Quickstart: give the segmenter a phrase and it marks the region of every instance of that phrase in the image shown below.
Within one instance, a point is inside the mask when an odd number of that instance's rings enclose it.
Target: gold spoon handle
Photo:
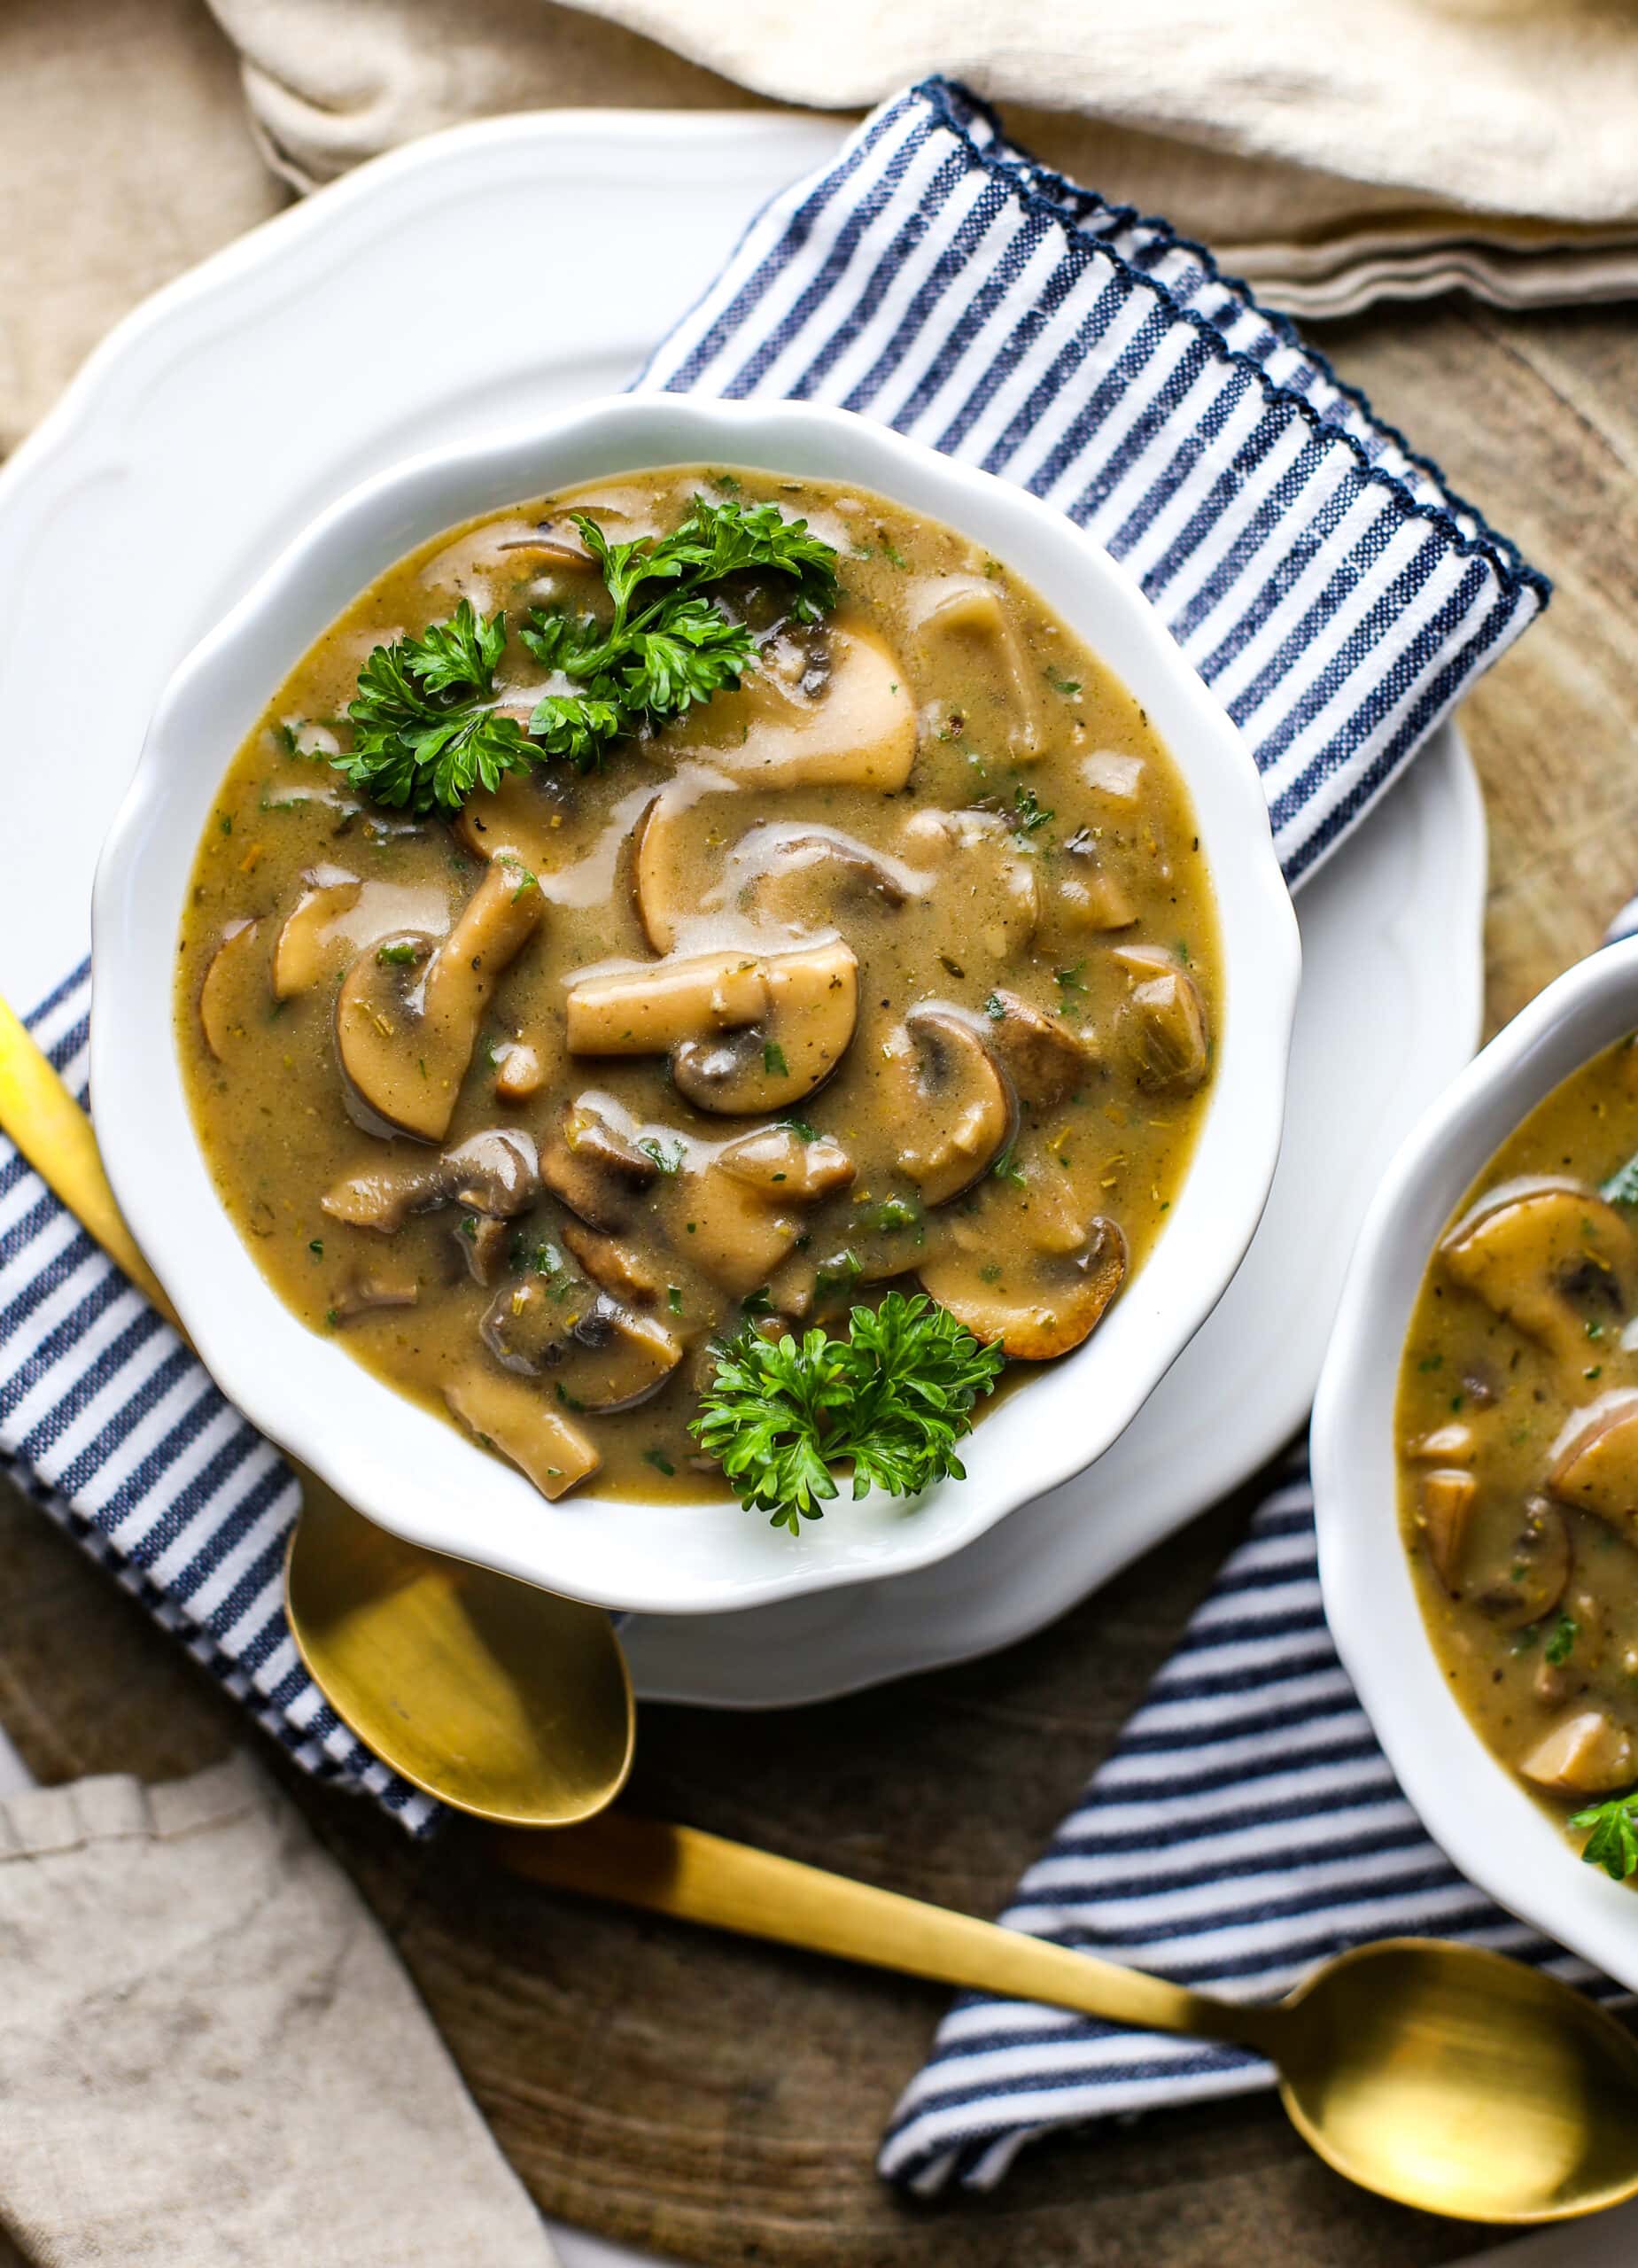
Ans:
[[[503,1832],[495,1838],[499,1857],[511,1869],[551,1886],[876,1967],[1087,2013],[1115,2023],[1254,2046],[1272,2052],[1283,2011],[1269,2005],[1240,2008],[1108,1961],[685,1827],[621,1814],[609,1815],[551,1834]]]
[[[174,1309],[124,1223],[104,1170],[90,1122],[57,1071],[10,1006],[0,998],[0,1125],[54,1192],[133,1282],[170,1322],[176,1323]]]

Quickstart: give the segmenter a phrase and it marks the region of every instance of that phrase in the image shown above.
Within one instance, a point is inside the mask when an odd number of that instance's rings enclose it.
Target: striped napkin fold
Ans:
[[[1364,1941],[1398,1935],[1437,1935],[1519,1956],[1608,2001],[1630,2000],[1619,1986],[1506,1914],[1459,1875],[1425,1833],[1397,1784],[1339,1660],[1321,1609],[1311,1487],[1301,1467],[1268,1497],[1127,1728],[999,1918],[1004,1924],[1234,1999],[1275,2000],[1321,1960]],[[1127,2028],[1022,2001],[964,1993],[939,2025],[928,2062],[901,2096],[877,2162],[884,2179],[921,2195],[955,2180],[979,2190],[995,2186],[1029,2140],[1100,2118],[1245,2093],[1274,2084],[1274,2068],[1252,2050]]]
[[[1092,532],[1134,573],[1254,750],[1286,877],[1295,885],[1339,843],[1480,673],[1546,602],[1546,581],[1276,317],[1174,232],[1052,174],[1005,143],[993,113],[961,89],[934,79],[881,105],[832,164],[776,198],[751,225],[718,281],[650,360],[639,386],[837,401],[1032,489]],[[221,1399],[193,1357],[76,1228],[13,1149],[0,1142],[0,1456],[15,1476],[310,1768],[369,1790],[418,1830],[438,1815],[338,1724],[296,1658],[281,1603],[281,1559],[299,1497],[290,1470]],[[61,1069],[83,1088],[88,976],[72,975],[31,1021]]]

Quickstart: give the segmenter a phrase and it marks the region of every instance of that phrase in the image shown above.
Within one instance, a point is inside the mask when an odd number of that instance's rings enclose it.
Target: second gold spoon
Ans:
[[[299,1464],[304,1501],[286,1562],[286,1600],[296,1644],[322,1691],[360,1740],[408,1780],[448,1805],[500,1823],[552,1828],[586,1819],[614,1799],[628,1776],[634,1746],[635,1706],[624,1655],[605,1612],[400,1541],[365,1519]],[[86,1115],[12,1010],[0,1000],[0,1125],[68,1208],[142,1292],[180,1329],[175,1311],[120,1216]]]

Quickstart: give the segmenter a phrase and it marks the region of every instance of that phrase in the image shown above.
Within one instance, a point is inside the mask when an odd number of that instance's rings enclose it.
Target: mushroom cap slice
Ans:
[[[1556,1606],[1569,1581],[1573,1556],[1567,1525],[1560,1510],[1543,1496],[1533,1495],[1525,1501],[1519,1529],[1510,1543],[1502,1564],[1467,1592],[1474,1604],[1498,1630],[1510,1631],[1537,1621]]]
[[[1163,949],[1145,946],[1115,948],[1114,958],[1126,971],[1130,987],[1122,1018],[1123,1035],[1141,1086],[1151,1091],[1191,1091],[1201,1084],[1209,1064],[1209,1038],[1204,1006],[1195,980]]]
[[[659,1164],[614,1126],[589,1096],[582,1096],[563,1107],[558,1134],[540,1154],[540,1174],[545,1185],[578,1218],[598,1231],[618,1231],[630,1223],[637,1193],[648,1187],[659,1175]]]
[[[697,806],[703,799],[740,793],[737,784],[726,780],[720,772],[698,764],[681,768],[648,803],[636,823],[633,836],[632,883],[634,909],[648,943],[656,953],[671,953],[687,920],[699,911]]]
[[[544,1496],[555,1500],[600,1469],[602,1456],[583,1431],[545,1401],[538,1386],[477,1366],[446,1386],[446,1400],[453,1414],[479,1438],[517,1466]]]
[[[492,863],[448,936],[435,948],[426,937],[407,937],[361,952],[344,980],[335,1011],[338,1048],[351,1089],[375,1119],[429,1141],[440,1141],[448,1128],[485,1011],[501,975],[534,932],[545,908],[538,883],[523,868],[498,858]]]
[[[501,1273],[514,1231],[500,1216],[464,1215],[456,1228],[456,1240],[462,1261],[472,1281],[485,1288],[493,1287]]]
[[[1584,1360],[1587,1321],[1627,1313],[1625,1288],[1634,1261],[1632,1232],[1619,1211],[1579,1181],[1533,1176],[1505,1183],[1485,1195],[1441,1240],[1437,1252],[1448,1275],[1518,1329],[1579,1371]]]
[[[1463,1550],[1478,1495],[1478,1482],[1471,1471],[1445,1466],[1423,1474],[1417,1491],[1416,1522],[1432,1569],[1446,1591],[1456,1591]]]
[[[419,1282],[412,1272],[375,1270],[350,1278],[334,1296],[330,1312],[339,1323],[346,1324],[367,1313],[410,1307],[419,1303]]]
[[[516,1104],[533,1098],[546,1083],[546,1068],[537,1046],[515,1039],[501,1042],[493,1051],[497,1067],[493,1091],[498,1100]]]
[[[361,877],[338,866],[321,863],[303,873],[303,891],[280,928],[272,956],[272,987],[276,998],[289,999],[317,984],[326,973],[334,941],[330,925],[356,905],[362,887]]]
[[[486,1345],[506,1368],[524,1375],[548,1377],[568,1407],[608,1413],[629,1409],[648,1399],[664,1385],[682,1357],[681,1341],[657,1319],[635,1314],[610,1295],[572,1282],[550,1285],[532,1275],[514,1285],[501,1285],[479,1326]]]
[[[1028,763],[1040,755],[1044,745],[1039,691],[1034,672],[1027,665],[1011,619],[992,579],[976,575],[949,575],[928,579],[917,586],[920,602],[912,605],[911,618],[914,651],[929,684],[954,682],[961,687],[967,708],[974,695],[998,687],[1005,745],[1013,764]],[[981,718],[979,730],[987,733],[990,719]]]
[[[205,974],[198,998],[199,1019],[207,1047],[215,1060],[225,1060],[236,1039],[244,1035],[252,1004],[263,977],[255,947],[261,924],[254,920],[235,920],[226,923]]]
[[[687,1182],[683,1237],[688,1258],[724,1290],[737,1299],[765,1284],[795,1244],[799,1231],[797,1220],[769,1201],[769,1198],[714,1161]]]
[[[807,1138],[788,1125],[773,1125],[757,1130],[729,1143],[718,1154],[717,1164],[724,1171],[776,1204],[813,1200],[850,1186],[857,1177],[854,1163],[842,1146],[827,1134]]]
[[[1092,1218],[1080,1249],[1073,1254],[1029,1253],[1013,1238],[1000,1243],[991,1235],[971,1246],[951,1240],[920,1262],[917,1271],[924,1289],[982,1341],[1000,1343],[1005,1355],[1021,1359],[1046,1360],[1066,1353],[1088,1338],[1122,1287],[1128,1273],[1128,1246],[1118,1223],[1101,1216]]]
[[[571,1052],[602,1055],[640,1055],[667,1052],[682,1041],[756,1024],[769,1011],[770,997],[766,961],[742,951],[720,951],[621,967],[577,980],[570,986],[566,1001],[566,1038]]]
[[[477,789],[468,796],[452,827],[458,840],[474,855],[489,862],[508,850],[536,873],[549,871],[559,855],[563,807],[550,791],[550,775],[507,773],[494,790]]]
[[[541,1186],[533,1141],[518,1128],[497,1128],[479,1131],[437,1158],[387,1156],[334,1185],[321,1200],[322,1209],[338,1221],[392,1235],[411,1215],[454,1200],[473,1212],[501,1219],[513,1218],[533,1202]]]
[[[1546,1486],[1558,1501],[1601,1518],[1630,1542],[1638,1543],[1638,1387],[1609,1393],[1572,1416],[1553,1446]]]
[[[851,949],[839,938],[762,959],[760,963],[766,990],[766,1009],[754,1024],[717,1037],[686,1039],[674,1048],[671,1060],[672,1079],[679,1092],[702,1110],[725,1115],[746,1115],[785,1109],[815,1091],[835,1072],[852,1039],[858,1015],[858,961]]]
[[[905,671],[881,637],[859,625],[833,623],[829,632],[830,668],[821,689],[811,697],[763,672],[748,678],[738,693],[719,693],[703,711],[690,744],[735,780],[760,787],[852,786],[892,795],[904,787],[914,762],[918,726]]]
[[[962,1194],[987,1171],[1017,1130],[1017,1104],[1011,1083],[994,1059],[987,1037],[959,1009],[924,1004],[912,1009],[882,1046],[886,1063],[881,1084],[883,1119],[900,1138],[897,1164],[929,1208],[946,1204]]]
[[[592,1282],[617,1299],[640,1305],[649,1304],[658,1298],[661,1281],[647,1261],[629,1245],[604,1232],[572,1220],[563,1230],[563,1240]]]
[[[1631,1731],[1603,1710],[1581,1711],[1552,1728],[1519,1762],[1521,1775],[1550,1791],[1568,1798],[1600,1794],[1630,1785],[1638,1768],[1638,1753]]]
[[[734,844],[724,862],[720,881],[702,902],[704,913],[731,909],[761,926],[808,934],[836,925],[836,913],[850,905],[896,908],[928,891],[931,879],[914,866],[876,850],[839,828],[823,825],[774,820],[751,827]]]
[[[1021,1100],[1037,1109],[1051,1109],[1077,1093],[1099,1065],[1098,1051],[1087,1035],[1075,1032],[1061,1019],[1049,1016],[1012,991],[999,990],[992,996],[988,1043],[1007,1070]]]

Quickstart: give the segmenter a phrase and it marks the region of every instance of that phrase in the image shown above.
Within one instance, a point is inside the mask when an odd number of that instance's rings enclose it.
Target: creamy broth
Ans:
[[[813,482],[699,469],[643,474],[496,513],[425,544],[368,589],[296,667],[229,767],[199,850],[180,940],[176,1029],[195,1120],[222,1202],[282,1299],[412,1399],[454,1415],[555,1495],[594,1472],[600,1495],[704,1498],[724,1490],[688,1431],[716,1336],[761,1313],[773,1329],[835,1324],[896,1281],[924,1290],[1025,1366],[1079,1344],[1151,1249],[1186,1169],[1203,1110],[1220,1005],[1215,911],[1186,790],[1138,704],[1029,588],[962,536],[880,499]],[[458,818],[415,819],[370,803],[328,759],[350,745],[347,708],[371,650],[455,613],[592,602],[570,509],[588,512],[613,542],[668,533],[700,496],[731,494],[802,517],[841,554],[841,602],[819,624],[781,619],[776,591],[741,594],[758,648],[746,677],[660,731],[622,742],[587,775],[553,761],[470,799]],[[496,701],[524,717],[550,682],[508,631]]]
[[[1627,1039],[1583,1067],[1526,1117],[1467,1193],[1431,1259],[1405,1345],[1396,1417],[1404,1534],[1428,1630],[1453,1691],[1493,1752],[1561,1818],[1638,1781],[1638,1177],[1616,1179],[1638,1151],[1638,1046]]]

